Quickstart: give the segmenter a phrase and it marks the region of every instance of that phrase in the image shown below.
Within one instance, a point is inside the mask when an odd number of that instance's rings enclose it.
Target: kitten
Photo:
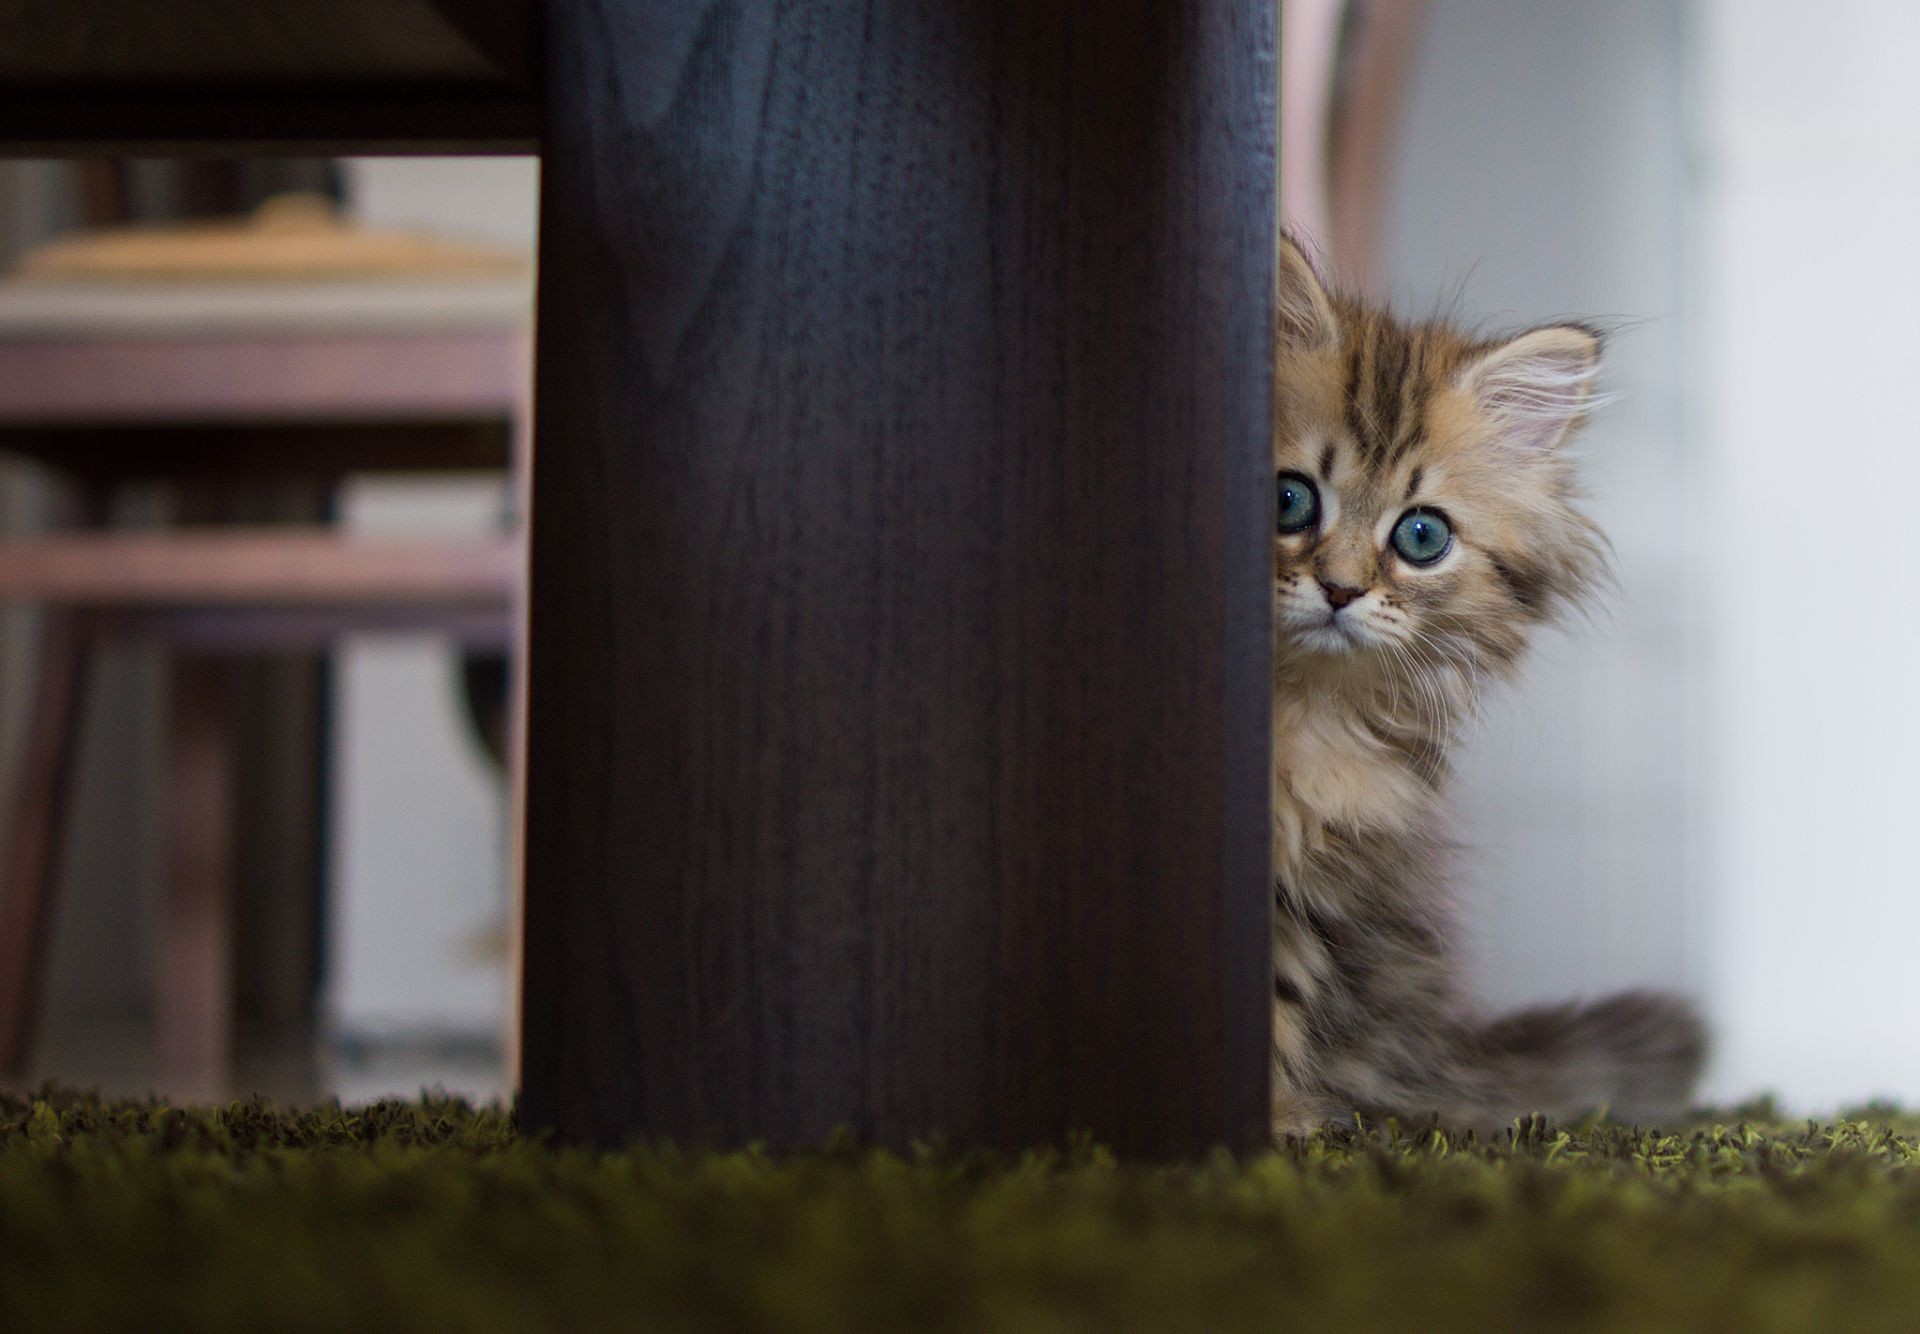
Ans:
[[[1483,341],[1440,323],[1406,324],[1327,289],[1293,241],[1281,242],[1274,438],[1277,496],[1274,576],[1275,1132],[1294,1133],[1358,1112],[1493,1129],[1531,1111],[1564,1117],[1604,1106],[1622,1120],[1667,1115],[1683,1107],[1704,1056],[1704,1026],[1682,999],[1640,992],[1483,1019],[1464,1004],[1450,928],[1443,801],[1449,744],[1485,685],[1513,674],[1534,629],[1585,599],[1606,569],[1601,535],[1578,508],[1573,464],[1562,446],[1589,413],[1601,338],[1577,323],[1538,328],[1506,340]]]

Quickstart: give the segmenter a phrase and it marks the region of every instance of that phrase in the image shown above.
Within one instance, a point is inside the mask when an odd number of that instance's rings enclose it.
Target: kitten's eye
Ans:
[[[1446,519],[1436,511],[1416,508],[1405,513],[1393,528],[1390,541],[1395,551],[1404,559],[1416,565],[1429,565],[1444,556],[1450,548],[1452,540],[1451,528]]]
[[[1311,527],[1318,520],[1320,508],[1317,491],[1313,483],[1301,474],[1283,471],[1276,478],[1276,529],[1283,534],[1299,533]]]

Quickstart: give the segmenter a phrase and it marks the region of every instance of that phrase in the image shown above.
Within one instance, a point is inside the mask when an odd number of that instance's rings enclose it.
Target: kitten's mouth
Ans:
[[[1309,606],[1305,599],[1283,595],[1276,599],[1275,609],[1281,631],[1292,646],[1309,652],[1330,655],[1344,655],[1364,650],[1374,641],[1370,631],[1352,612],[1328,607],[1323,603]]]
[[[1351,652],[1361,647],[1363,641],[1350,620],[1340,618],[1336,612],[1329,612],[1323,619],[1299,628],[1295,632],[1298,641],[1304,646],[1319,652],[1336,653]]]

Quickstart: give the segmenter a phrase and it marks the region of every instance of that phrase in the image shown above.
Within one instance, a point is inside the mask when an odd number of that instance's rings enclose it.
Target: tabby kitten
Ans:
[[[1564,1117],[1604,1106],[1624,1120],[1660,1116],[1683,1106],[1704,1056],[1703,1025],[1682,999],[1643,992],[1534,1009],[1487,1020],[1464,1004],[1445,888],[1449,848],[1443,824],[1448,747],[1485,685],[1512,675],[1535,628],[1583,601],[1606,568],[1599,531],[1578,509],[1574,467],[1563,447],[1589,410],[1601,339],[1576,323],[1541,328],[1487,342],[1440,323],[1407,324],[1327,289],[1290,239],[1281,244],[1274,440],[1277,494],[1274,576],[1275,1131],[1290,1134],[1359,1112],[1492,1129],[1531,1111]]]

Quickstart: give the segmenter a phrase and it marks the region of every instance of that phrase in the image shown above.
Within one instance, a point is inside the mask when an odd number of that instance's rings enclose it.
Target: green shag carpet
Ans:
[[[290,1111],[247,1101],[209,1112],[110,1102],[50,1089],[37,1098],[0,1098],[0,1330],[170,1329],[669,1330],[1911,1330],[1920,1322],[1920,1122],[1877,1109],[1829,1125],[1781,1125],[1759,1107],[1674,1134],[1524,1124],[1495,1144],[1387,1129],[1328,1133],[1258,1158],[1165,1168],[1116,1162],[1096,1148],[1011,1160],[830,1150],[802,1156],[559,1149],[518,1137],[508,1115],[444,1101]]]

